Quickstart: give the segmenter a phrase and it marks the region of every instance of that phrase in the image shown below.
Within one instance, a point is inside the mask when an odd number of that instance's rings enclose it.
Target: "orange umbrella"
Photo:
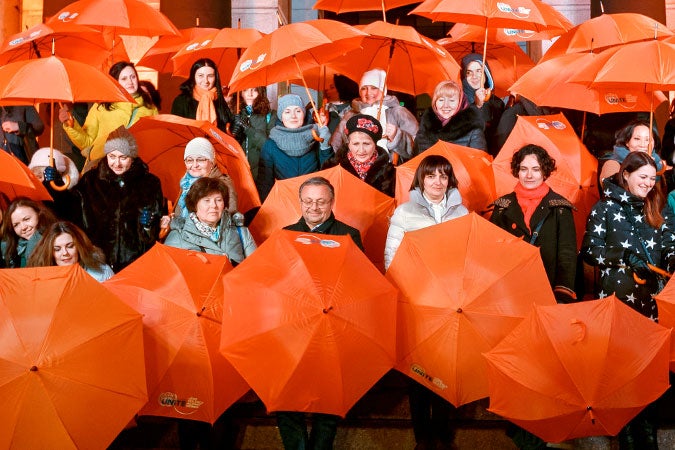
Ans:
[[[130,132],[135,136],[138,143],[140,157],[149,165],[150,171],[160,178],[164,194],[171,200],[176,199],[179,193],[179,181],[185,173],[185,166],[183,160],[185,146],[193,137],[204,137],[210,140],[216,150],[216,163],[221,172],[229,174],[233,181],[238,195],[238,207],[242,212],[261,205],[260,201],[246,156],[236,140],[222,132],[214,125],[206,121],[198,121],[167,114],[161,114],[155,116],[142,118],[130,128]]]
[[[675,282],[671,282],[669,281],[661,292],[654,297],[657,303],[658,311],[659,323],[667,328],[675,328]],[[670,370],[675,372],[675,338],[671,338],[670,365]]]
[[[431,94],[438,83],[447,80],[459,80],[460,67],[445,49],[432,40],[420,34],[411,26],[396,25],[381,21],[377,21],[357,28],[369,35],[362,41],[361,48],[353,50],[328,65],[335,70],[355,80],[359,80],[363,73],[374,68],[383,68],[387,73],[386,85],[389,89],[415,95],[424,93]]]
[[[501,44],[489,43],[487,47],[486,60],[495,83],[495,93],[501,97],[508,95],[508,88],[530,69],[534,67],[534,63],[526,53],[514,42],[499,43]],[[472,53],[476,53],[476,43],[453,38],[444,38],[436,41],[442,46],[458,61],[468,54]],[[477,51],[480,51],[481,43]]]
[[[386,11],[392,9],[420,2],[421,0],[340,0],[318,0],[312,8],[316,10],[324,10],[334,12],[338,14],[347,12],[368,11],[382,11],[383,15],[383,19],[386,23]]]
[[[154,69],[161,73],[173,73],[174,67],[172,58],[180,48],[190,41],[217,31],[215,28],[207,28],[193,27],[179,30],[181,36],[170,35],[160,36],[158,40],[145,52],[138,62],[137,65]]]
[[[81,0],[69,4],[60,10],[45,23],[49,25],[58,22],[95,27],[101,30],[106,29],[113,29],[116,35],[149,36],[172,35],[180,35],[179,31],[168,18],[157,9],[153,8],[148,2],[137,0]]]
[[[396,203],[399,205],[408,201],[410,188],[412,184],[416,170],[422,160],[429,155],[442,155],[451,162],[456,177],[458,181],[458,188],[462,196],[463,203],[468,210],[480,213],[487,210],[489,205],[496,199],[494,177],[491,166],[492,157],[484,151],[457,145],[440,140],[423,153],[396,168]]]
[[[106,448],[147,400],[142,339],[141,316],[124,304],[76,264],[71,266],[0,270],[0,322],[2,326],[2,341],[0,347],[0,391],[5,405],[0,413],[0,448],[67,448]]]
[[[641,111],[650,111],[652,104],[652,95],[639,88],[627,85],[604,88],[600,87],[588,87],[581,84],[567,82],[568,79],[582,68],[598,57],[597,53],[571,53],[540,62],[517,80],[508,90],[512,93],[525,97],[538,105],[572,109],[599,114],[618,112]],[[656,106],[667,99],[662,93],[656,92],[653,102]]]
[[[244,51],[228,84],[231,91],[240,91],[247,88],[267,85],[277,82],[295,79],[303,79],[303,72],[320,66],[352,49],[358,48],[365,33],[341,22],[323,19],[318,19],[284,25],[264,36]],[[303,80],[310,102],[314,102],[306,84]],[[318,110],[313,103],[314,110]]]
[[[661,39],[669,36],[673,36],[673,32],[664,25],[650,17],[636,13],[617,13],[615,14],[603,14],[585,21],[564,33],[546,52],[542,60],[547,60],[565,54],[601,50],[609,47],[626,43],[657,38]]]
[[[543,116],[519,116],[513,129],[493,163],[496,191],[497,197],[512,192],[518,180],[512,175],[510,165],[513,154],[525,145],[534,144],[543,147],[556,162],[556,169],[546,181],[552,189],[569,200],[575,206],[574,217],[578,248],[580,246],[585,230],[587,217],[592,207],[599,199],[599,192],[597,184],[597,160],[585,147],[563,114]]]
[[[563,29],[547,29],[537,32],[530,30],[515,28],[496,28],[488,27],[487,34],[489,43],[497,44],[514,43],[526,41],[545,40],[551,39],[563,33]],[[460,23],[455,23],[447,34],[452,41],[466,41],[479,43],[483,41],[485,36],[485,26]]]
[[[381,377],[393,367],[395,350],[395,314],[396,290],[365,257],[349,236],[330,236],[279,230],[223,280],[225,297],[221,351],[242,375],[265,404],[269,411],[297,411],[326,413],[344,416],[354,403]]]
[[[430,227],[406,233],[386,275],[401,291],[398,307],[397,332],[397,369],[457,406],[488,396],[488,385],[485,361],[481,354],[494,346],[516,326],[535,304],[552,305],[555,301],[537,248],[513,236],[474,213]]]
[[[328,169],[289,179],[276,181],[270,193],[251,224],[250,230],[258,243],[263,242],[275,231],[298,221],[301,216],[301,210],[298,194],[300,185],[308,178],[322,176],[328,179],[334,187],[335,193],[334,213],[337,219],[344,222],[360,231],[366,254],[377,267],[383,269],[384,265],[384,246],[389,224],[389,219],[395,208],[394,199],[380,192],[348,172],[338,165]]]
[[[504,417],[549,442],[558,442],[578,437],[615,434],[647,405],[657,399],[669,387],[668,372],[668,354],[670,346],[670,331],[636,312],[613,296],[599,300],[551,306],[537,306],[528,317],[495,347],[485,354],[489,368],[490,390],[490,410]]]
[[[0,151],[0,191],[8,196],[10,200],[22,195],[36,200],[46,200],[51,201],[52,197],[43,185],[26,165],[13,155],[4,151]]]
[[[15,61],[44,57],[51,55],[54,48],[54,55],[86,63],[93,66],[100,66],[107,60],[109,53],[104,36],[100,32],[89,27],[69,24],[55,23],[50,26],[40,23],[20,33],[15,34],[5,39],[0,49],[0,66]]]
[[[241,28],[224,28],[213,32],[208,35],[203,35],[189,41],[182,46],[172,58],[174,67],[173,74],[179,76],[188,77],[192,66],[198,59],[208,58],[214,61],[218,68],[222,80],[229,80],[243,51],[262,38],[263,33],[255,29]]]
[[[131,307],[143,315],[147,378],[149,400],[139,414],[191,419],[213,423],[227,408],[248,390],[248,385],[218,351],[220,341],[223,294],[222,276],[232,269],[227,257],[196,252],[165,246],[158,243],[153,248],[103,284]]]

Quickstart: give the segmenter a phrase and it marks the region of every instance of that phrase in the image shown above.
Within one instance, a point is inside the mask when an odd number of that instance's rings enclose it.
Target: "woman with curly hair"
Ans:
[[[105,281],[114,275],[112,268],[105,263],[105,256],[99,248],[95,247],[83,231],[74,224],[66,221],[60,221],[53,224],[47,229],[28,260],[27,267],[64,266],[78,264],[90,275],[99,282]]]

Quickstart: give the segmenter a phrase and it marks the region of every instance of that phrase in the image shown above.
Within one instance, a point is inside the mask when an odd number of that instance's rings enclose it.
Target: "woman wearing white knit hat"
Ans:
[[[215,153],[215,148],[209,140],[203,137],[195,137],[186,144],[184,155],[184,161],[186,168],[186,172],[179,182],[180,189],[180,193],[176,203],[173,215],[179,217],[187,217],[188,212],[185,205],[185,200],[188,190],[196,180],[203,177],[220,178],[227,186],[229,193],[227,213],[234,214],[237,210],[237,196],[233,181],[227,174],[223,174],[216,164]],[[168,216],[163,216],[160,222],[161,228],[165,229],[169,227],[171,218]]]
[[[418,130],[418,122],[414,115],[404,107],[400,105],[399,101],[395,96],[387,95],[386,80],[386,72],[381,69],[373,69],[364,73],[359,84],[360,98],[352,100],[351,111],[346,112],[331,138],[331,145],[336,153],[347,141],[346,124],[350,117],[356,114],[365,114],[374,117],[380,121],[384,132],[382,140],[377,143],[389,152],[393,162],[409,160],[413,155],[413,142]]]

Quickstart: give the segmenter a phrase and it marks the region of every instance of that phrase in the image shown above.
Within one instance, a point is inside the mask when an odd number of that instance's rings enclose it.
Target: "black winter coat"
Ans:
[[[364,249],[361,238],[360,231],[336,219],[333,213],[331,213],[330,217],[323,223],[313,230],[310,229],[302,216],[297,223],[284,227],[284,229],[294,231],[307,232],[330,235],[350,235],[355,244],[363,251]]]
[[[490,221],[515,236],[523,238],[526,242],[530,242],[534,231],[539,223],[543,220],[538,236],[533,245],[539,247],[543,263],[551,286],[556,294],[558,300],[564,299],[571,300],[574,291],[577,259],[576,235],[572,212],[574,207],[567,199],[551,190],[544,197],[531,218],[529,230],[525,224],[523,212],[517,200],[515,192],[508,194],[497,199],[494,203],[495,207]]]
[[[656,275],[648,278],[646,284],[637,284],[633,277],[633,271],[624,259],[626,250],[631,250],[646,259],[647,250],[655,265],[665,268],[665,259],[675,251],[675,242],[668,207],[664,211],[664,222],[657,230],[649,225],[644,216],[644,201],[628,192],[617,184],[615,176],[604,179],[604,198],[596,203],[589,214],[582,246],[581,253],[588,264],[600,267],[600,292],[596,294],[601,298],[613,293],[622,301],[645,316],[654,320],[658,319],[657,306],[652,296],[658,293],[660,289]]]
[[[420,125],[414,143],[414,154],[416,155],[423,152],[440,140],[455,144],[487,151],[487,145],[484,133],[484,122],[480,113],[475,107],[470,106],[459,112],[451,118],[449,122],[444,126],[432,108],[430,107],[425,111],[420,121]]]
[[[140,158],[135,158],[130,168],[119,177],[109,167],[104,158],[97,167],[87,172],[73,189],[73,193],[79,197],[82,213],[80,222],[84,230],[95,245],[102,249],[110,266],[118,272],[139,257],[153,246],[157,239],[159,231],[159,220],[165,211],[160,179],[148,172],[148,167]],[[139,222],[141,211],[146,207],[153,215],[153,220],[149,229],[145,229]]]
[[[389,155],[382,147],[377,147],[378,155],[363,181],[388,196],[393,197],[395,188],[395,169],[389,160]],[[348,159],[348,146],[344,144],[337,153],[322,164],[322,170],[339,165],[354,176],[359,177],[356,171]]]

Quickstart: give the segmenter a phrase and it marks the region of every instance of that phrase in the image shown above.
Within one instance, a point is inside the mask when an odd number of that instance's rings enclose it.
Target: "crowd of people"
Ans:
[[[82,122],[72,114],[77,105],[64,105],[57,114],[64,131],[85,161],[82,165],[58,150],[24,148],[25,137],[41,133],[44,125],[33,107],[3,107],[0,117],[5,150],[25,162],[53,196],[49,203],[0,195],[0,269],[78,264],[99,282],[112,277],[161,241],[170,246],[229,257],[235,267],[256,250],[256,243],[247,226],[256,211],[238,211],[236,185],[216,164],[216,149],[205,136],[187,141],[183,156],[185,175],[178,181],[180,194],[174,209],[169,211],[159,178],[151,173],[129,128],[142,117],[158,114],[159,96],[152,86],[143,87],[132,62],[118,62],[109,71],[136,103],[92,104]],[[171,106],[172,115],[207,121],[237,139],[248,159],[252,177],[263,201],[278,180],[310,174],[337,165],[387,196],[394,197],[395,167],[428,150],[439,140],[498,154],[516,111],[542,112],[524,98],[507,108],[507,101],[494,95],[492,74],[479,55],[469,54],[462,61],[462,83],[448,80],[437,85],[419,119],[387,89],[387,74],[377,67],[364,73],[358,84],[337,75],[326,93],[327,109],[309,110],[300,96],[287,93],[271,103],[264,86],[246,89],[227,101],[215,63],[207,58],[196,61]],[[589,215],[582,245],[578,250],[573,216],[578,213],[570,201],[552,190],[545,182],[557,168],[547,149],[529,143],[514,153],[511,162],[514,191],[495,199],[488,217],[495,225],[539,248],[550,286],[559,304],[612,295],[655,322],[659,316],[654,298],[667,280],[651,269],[675,270],[675,196],[669,197],[672,161],[661,158],[647,122],[628,119],[598,168],[601,198]],[[384,251],[385,268],[389,268],[406,233],[445,222],[469,213],[463,202],[452,164],[443,156],[428,154],[417,166],[408,201],[398,206],[391,218]],[[333,215],[334,188],[326,178],[314,177],[304,182],[298,193],[302,216],[288,230],[349,236],[363,250],[360,232]],[[412,380],[409,395],[417,448],[451,448],[451,404]],[[304,428],[304,416],[282,411],[277,416],[285,448],[331,448],[339,421],[334,416],[316,415],[311,437]],[[619,435],[622,448],[657,448],[649,416],[642,413]],[[597,284],[582,283],[579,265],[597,266]]]

